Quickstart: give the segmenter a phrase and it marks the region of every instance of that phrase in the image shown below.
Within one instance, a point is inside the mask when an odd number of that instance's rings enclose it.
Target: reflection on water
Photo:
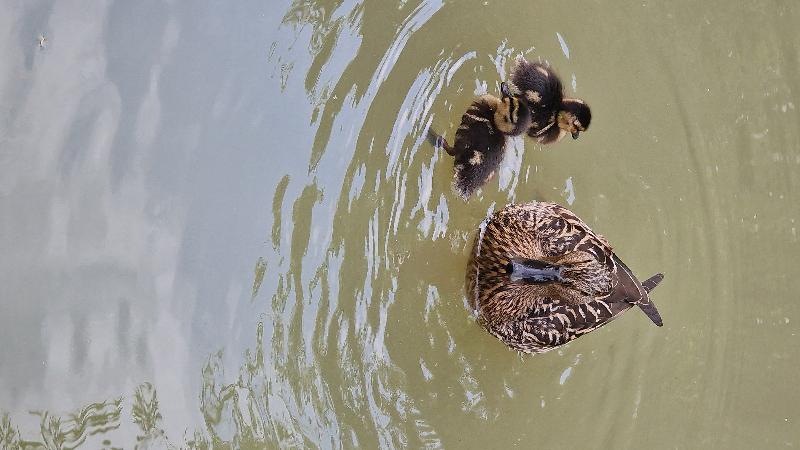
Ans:
[[[90,404],[70,414],[63,416],[55,416],[46,411],[31,413],[40,418],[40,435],[37,439],[23,438],[11,421],[7,413],[2,415],[0,422],[0,440],[1,448],[10,450],[25,449],[59,449],[76,448],[88,442],[92,442],[92,437],[96,435],[102,435],[116,429],[121,425],[120,421],[122,412],[122,399]],[[107,442],[103,440],[103,445],[107,447]]]
[[[486,2],[297,0],[279,7],[249,1],[237,5],[115,2],[89,8],[79,0],[9,7],[0,21],[9,36],[0,46],[10,65],[0,72],[0,205],[2,212],[0,283],[7,288],[0,305],[0,432],[2,448],[294,448],[409,447],[413,448],[576,447],[776,447],[800,444],[794,425],[800,396],[790,385],[798,361],[796,279],[800,137],[798,129],[798,7],[784,2],[755,2],[736,10],[722,1],[691,7],[637,2],[619,11],[588,3],[565,19],[561,6]],[[656,295],[667,325],[659,330],[633,314],[557,352],[522,359],[480,329],[463,301],[464,266],[475,228],[488,213],[506,203],[536,198],[567,204],[619,247],[615,250],[641,275],[663,270],[668,278]],[[467,204],[451,193],[452,162],[424,142],[429,125],[451,135],[474,95],[497,92],[511,58],[518,53],[551,61],[569,87],[593,105],[593,128],[580,140],[543,149],[521,138],[513,139],[499,175]],[[47,46],[38,48],[38,34],[48,35]]]

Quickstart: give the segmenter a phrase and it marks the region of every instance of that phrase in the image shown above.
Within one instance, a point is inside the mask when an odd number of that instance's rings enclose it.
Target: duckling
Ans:
[[[574,98],[564,98],[561,80],[551,68],[541,63],[527,61],[522,55],[518,55],[511,73],[511,81],[516,91],[526,102],[532,113],[532,122],[527,134],[542,144],[557,142],[568,133],[572,135],[573,139],[577,139],[580,133],[588,129],[591,119],[591,111],[588,105],[582,100]]]
[[[524,102],[511,95],[507,84],[503,82],[501,86],[501,98],[486,94],[479,97],[473,102],[462,117],[461,123],[455,134],[455,140],[452,146],[441,136],[429,128],[428,139],[436,148],[444,148],[450,156],[454,156],[454,173],[453,190],[465,200],[469,198],[473,192],[483,185],[491,178],[503,159],[507,136],[516,136],[528,131],[532,115]]]
[[[591,230],[588,225],[567,209],[553,203],[533,202],[507,205],[486,220],[476,240],[467,271],[467,293],[470,304],[477,313],[479,324],[512,349],[526,353],[542,353],[563,345],[608,323],[633,306],[638,306],[656,326],[663,326],[661,316],[648,294],[663,280],[663,274],[657,274],[641,283],[627,266],[621,261],[605,238]]]

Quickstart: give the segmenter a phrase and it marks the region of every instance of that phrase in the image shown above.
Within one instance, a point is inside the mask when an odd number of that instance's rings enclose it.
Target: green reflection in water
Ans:
[[[262,256],[256,262],[254,271],[255,275],[253,284],[252,288],[251,299],[254,300],[257,295],[263,280],[267,267],[266,261]]]
[[[288,184],[290,179],[289,179],[288,175],[282,178],[275,190],[275,194],[273,200],[273,205],[272,209],[273,213],[273,223],[271,237],[273,248],[277,249],[280,243],[281,225],[281,217],[280,212]]]
[[[23,438],[18,430],[12,423],[8,414],[3,414],[0,420],[0,443],[3,449],[17,449],[32,450],[36,449],[59,450],[75,449],[82,445],[92,436],[105,434],[120,427],[120,420],[122,412],[122,398],[90,404],[74,412],[59,417],[47,411],[35,411],[31,413],[40,417],[40,436],[32,439]]]
[[[201,373],[200,405],[203,427],[187,433],[181,446],[171,444],[164,433],[156,390],[145,382],[130,396],[130,416],[121,419],[122,400],[90,405],[73,414],[35,413],[41,422],[39,436],[22,436],[9,415],[0,415],[1,448],[95,448],[93,437],[106,449],[125,421],[138,427],[136,447],[235,448],[374,444],[416,447],[437,442],[482,444],[492,440],[504,447],[517,438],[535,438],[540,447],[576,446],[585,438],[609,447],[646,448],[658,443],[756,446],[790,441],[796,391],[763,382],[763,369],[789,379],[796,366],[794,279],[784,267],[796,267],[795,207],[777,202],[795,200],[798,161],[795,104],[799,77],[781,77],[780,72],[797,73],[795,14],[729,14],[735,26],[710,27],[695,8],[675,8],[685,17],[674,20],[669,5],[641,5],[664,9],[653,15],[586,4],[604,14],[583,44],[573,46],[573,69],[581,75],[581,87],[608,118],[627,117],[616,128],[612,120],[592,131],[591,139],[556,151],[528,153],[527,159],[545,168],[525,185],[520,200],[573,179],[585,195],[578,205],[605,231],[624,237],[626,251],[662,255],[660,260],[640,257],[641,263],[673,262],[666,271],[687,282],[674,286],[668,308],[682,325],[658,335],[639,335],[640,325],[629,319],[587,345],[574,346],[560,361],[554,353],[527,366],[495,350],[497,344],[468,321],[460,303],[463,254],[469,232],[491,203],[508,201],[494,186],[481,201],[448,206],[450,168],[425,148],[413,146],[428,116],[408,114],[417,122],[394,131],[395,116],[417,104],[403,98],[433,98],[444,83],[448,88],[432,107],[442,127],[478,81],[498,79],[485,57],[510,53],[482,23],[486,15],[462,4],[432,18],[439,23],[416,31],[391,74],[375,83],[386,54],[420,2],[361,2],[344,12],[339,1],[296,1],[283,23],[312,29],[312,63],[304,77],[306,93],[316,107],[309,122],[318,126],[308,167],[315,168],[324,156],[350,149],[337,134],[337,113],[364,123],[338,198],[335,185],[293,179],[303,192],[295,199],[286,174],[275,189],[271,239],[277,258],[260,257],[255,264],[252,297],[256,296],[265,277],[275,276],[273,301],[265,306],[270,319],[257,325],[255,347],[246,350],[238,374],[224,373],[221,351],[210,356]],[[565,36],[575,42],[585,21],[538,20],[539,35],[516,33],[530,24],[528,14],[506,14],[510,44],[517,47],[531,36]],[[313,258],[314,217],[325,216],[320,203],[335,201],[332,240]],[[349,58],[335,54],[350,28],[363,28],[355,38],[365,44]],[[656,210],[648,227],[613,213],[643,208]],[[438,36],[455,25],[482,38],[464,44]],[[284,88],[294,63],[274,54]],[[638,228],[664,231],[658,244],[647,245]],[[556,433],[566,417],[582,426],[581,433]],[[282,263],[281,235],[289,236],[289,268]],[[370,93],[376,108],[354,108]],[[290,219],[281,226],[283,203],[292,204]],[[556,55],[541,37],[538,55]],[[742,305],[759,298],[758,317]],[[604,64],[618,55],[626,56],[613,71]],[[536,18],[556,17],[541,4]],[[597,171],[586,162],[614,160]],[[429,61],[434,69],[417,73],[419,62]],[[643,344],[613,347],[628,338]],[[440,48],[457,49],[437,58]],[[741,39],[730,53],[726,43]],[[573,70],[562,60],[563,76]],[[731,260],[760,263],[726,265]],[[591,157],[578,145],[591,145]],[[375,357],[376,348],[392,360]],[[698,44],[704,52],[686,52]],[[630,104],[642,114],[630,116]],[[452,81],[441,81],[452,70]]]
[[[141,433],[137,438],[139,445],[149,446],[151,444],[165,439],[165,432],[159,427],[162,417],[159,411],[159,404],[157,398],[156,392],[151,383],[146,382],[139,386],[134,393],[132,411],[133,422],[137,425]]]
[[[19,434],[12,424],[8,414],[6,412],[0,416],[0,448],[6,448],[12,450],[20,449],[19,438]]]

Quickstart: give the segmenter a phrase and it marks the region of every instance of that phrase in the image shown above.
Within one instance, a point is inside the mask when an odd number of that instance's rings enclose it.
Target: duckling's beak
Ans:
[[[579,135],[579,131],[576,130],[571,133],[573,139],[576,140],[578,139]]]

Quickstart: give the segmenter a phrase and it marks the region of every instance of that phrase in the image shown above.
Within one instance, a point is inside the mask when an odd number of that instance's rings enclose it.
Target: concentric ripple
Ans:
[[[62,0],[9,6],[1,17],[0,68],[0,274],[0,448],[50,448],[771,448],[799,445],[796,376],[800,310],[797,293],[800,149],[799,6],[761,1],[734,8],[721,0],[693,6],[641,3],[617,9],[598,4],[490,2],[301,0],[273,2],[99,2]],[[510,351],[476,325],[464,292],[464,269],[482,219],[505,204],[537,199],[565,204],[607,239],[637,275],[667,274],[653,295],[666,324],[658,329],[636,311],[556,352],[526,358]],[[543,148],[522,137],[511,139],[501,170],[467,203],[451,192],[452,159],[425,141],[429,126],[451,138],[473,96],[497,91],[519,53],[553,64],[569,94],[585,98],[593,109],[592,127],[578,139]]]

